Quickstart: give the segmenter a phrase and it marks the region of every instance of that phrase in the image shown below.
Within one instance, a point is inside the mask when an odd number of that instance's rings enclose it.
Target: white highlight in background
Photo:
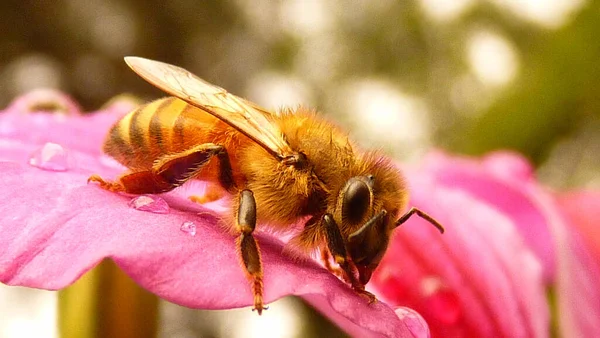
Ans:
[[[246,338],[295,338],[300,328],[300,321],[301,317],[296,313],[293,299],[287,298],[283,298],[274,303],[269,304],[269,308],[259,317],[255,312],[249,311],[247,307],[238,313],[239,316],[233,322],[240,324],[235,326],[233,337]]]
[[[382,146],[395,153],[405,158],[417,154],[427,147],[430,142],[430,132],[428,120],[429,113],[424,102],[419,98],[403,93],[392,84],[383,80],[370,79],[355,82],[348,85],[341,91],[339,100],[347,105],[346,111],[348,119],[353,126],[353,134],[357,136],[368,146]]]
[[[279,25],[283,30],[301,37],[318,34],[331,29],[333,16],[329,7],[330,3],[326,1],[289,0],[281,2],[279,10]]]
[[[510,41],[496,33],[489,31],[478,31],[473,34],[467,43],[467,58],[475,75],[482,83],[497,86],[505,85],[515,78],[519,65],[517,51]]]
[[[58,336],[57,323],[57,292],[18,287],[0,285],[0,337],[5,338],[53,338]]]
[[[529,21],[544,27],[554,29],[559,28],[569,22],[570,20],[587,2],[586,0],[499,0],[491,0],[498,5],[510,11],[515,15]]]
[[[425,15],[433,20],[440,22],[447,22],[458,18],[472,7],[475,2],[472,0],[420,0],[421,7]]]
[[[245,92],[247,98],[263,107],[271,110],[275,112],[283,107],[296,108],[301,105],[305,107],[312,108],[313,100],[310,88],[301,80],[295,77],[283,75],[283,74],[271,72],[264,72],[252,78],[249,83]]]

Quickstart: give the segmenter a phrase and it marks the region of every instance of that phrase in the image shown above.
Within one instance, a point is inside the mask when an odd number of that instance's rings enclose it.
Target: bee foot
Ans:
[[[267,310],[268,308],[268,306],[264,306],[261,294],[255,294],[254,299],[254,306],[252,310],[253,311],[257,311],[258,314],[261,315],[263,310]]]
[[[88,178],[87,182],[88,184],[91,182],[95,182],[99,183],[99,186],[104,189],[110,191],[115,192],[124,191],[124,189],[122,185],[118,183],[106,181],[98,175],[97,174],[93,174]]]
[[[378,301],[375,295],[361,288],[353,288],[355,292],[357,292],[358,295],[368,300],[368,303],[371,304],[375,303]]]
[[[267,306],[263,306],[262,304],[258,305],[255,304],[254,309],[253,307],[252,311],[257,311],[258,315],[262,315],[262,311],[264,310],[268,310],[270,308]]]

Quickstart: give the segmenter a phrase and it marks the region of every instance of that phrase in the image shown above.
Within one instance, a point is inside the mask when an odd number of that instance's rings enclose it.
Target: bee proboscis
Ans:
[[[167,192],[192,179],[210,182],[212,191],[206,196],[189,196],[193,200],[202,202],[226,193],[234,195],[230,230],[237,235],[236,244],[243,269],[250,282],[254,298],[254,308],[260,314],[265,308],[263,301],[263,270],[259,246],[253,235],[257,223],[266,224],[279,230],[286,230],[300,219],[308,219],[300,232],[288,244],[306,253],[319,250],[325,267],[351,285],[356,292],[375,302],[375,296],[364,289],[387,248],[392,231],[414,214],[421,216],[443,232],[443,226],[419,209],[413,208],[400,216],[407,206],[408,195],[402,174],[390,160],[376,151],[364,151],[352,143],[344,131],[308,109],[284,110],[276,114],[207,82],[179,67],[139,57],[126,57],[125,61],[136,73],[152,84],[173,96],[153,101],[130,112],[112,127],[104,145],[104,151],[127,167],[128,171],[114,181],[108,181],[95,174],[88,178],[107,190],[133,194],[160,193]]]

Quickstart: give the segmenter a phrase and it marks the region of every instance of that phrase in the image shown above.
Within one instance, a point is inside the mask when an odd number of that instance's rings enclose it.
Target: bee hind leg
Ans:
[[[206,143],[198,145],[179,153],[166,155],[158,159],[154,164],[152,170],[156,175],[166,182],[170,183],[174,188],[197,176],[203,168],[214,155],[218,158],[220,167],[219,174],[219,182],[225,190],[232,191],[235,187],[231,165],[227,151],[224,146],[212,143]]]
[[[239,233],[236,243],[241,262],[242,267],[251,284],[252,291],[254,296],[254,306],[253,311],[256,310],[259,315],[267,308],[263,303],[263,274],[261,256],[259,247],[255,239],[252,234],[255,228],[256,222],[256,204],[253,193],[249,190],[242,190],[239,195],[239,206],[237,212],[237,219],[236,228]]]
[[[94,174],[88,178],[88,182],[98,182],[101,188],[114,192],[123,192],[133,194],[150,194],[166,192],[173,188],[169,183],[156,176],[152,171],[141,171],[128,173],[121,176],[114,182],[103,180],[99,175]]]
[[[234,184],[231,167],[227,153],[223,146],[211,143],[201,144],[179,153],[166,155],[158,159],[150,170],[140,171],[129,173],[119,177],[115,182],[106,181],[96,174],[89,177],[88,182],[98,182],[101,187],[107,190],[118,192],[124,192],[134,194],[145,194],[162,193],[167,192],[181,185],[190,179],[195,178],[205,165],[213,156],[217,156],[220,162],[220,183],[226,189],[231,189],[235,186]]]
[[[125,191],[125,187],[121,184],[118,182],[113,182],[105,180],[100,176],[96,174],[92,174],[88,179],[87,182],[96,182],[103,189],[114,192],[121,192]]]

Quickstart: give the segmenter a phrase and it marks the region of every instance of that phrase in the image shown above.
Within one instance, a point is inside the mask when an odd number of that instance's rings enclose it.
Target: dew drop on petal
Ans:
[[[398,308],[394,311],[410,331],[414,337],[423,338],[430,338],[430,332],[427,324],[421,315],[415,311],[409,308],[403,307]]]
[[[194,222],[190,221],[186,221],[184,222],[183,222],[180,228],[181,231],[186,233],[192,236],[195,236],[196,234],[196,225]]]
[[[426,277],[421,282],[421,291],[424,298],[426,308],[431,315],[435,316],[435,320],[447,325],[451,325],[457,323],[461,316],[461,310],[460,301],[456,293],[452,291],[449,287],[445,286],[443,282],[438,277]]]
[[[169,206],[165,200],[157,196],[149,195],[141,195],[134,198],[129,202],[129,206],[137,210],[145,211],[160,214],[165,214],[169,212]]]
[[[29,164],[44,170],[53,171],[66,171],[70,168],[69,163],[70,161],[68,152],[59,144],[49,142],[34,152],[29,159]]]

